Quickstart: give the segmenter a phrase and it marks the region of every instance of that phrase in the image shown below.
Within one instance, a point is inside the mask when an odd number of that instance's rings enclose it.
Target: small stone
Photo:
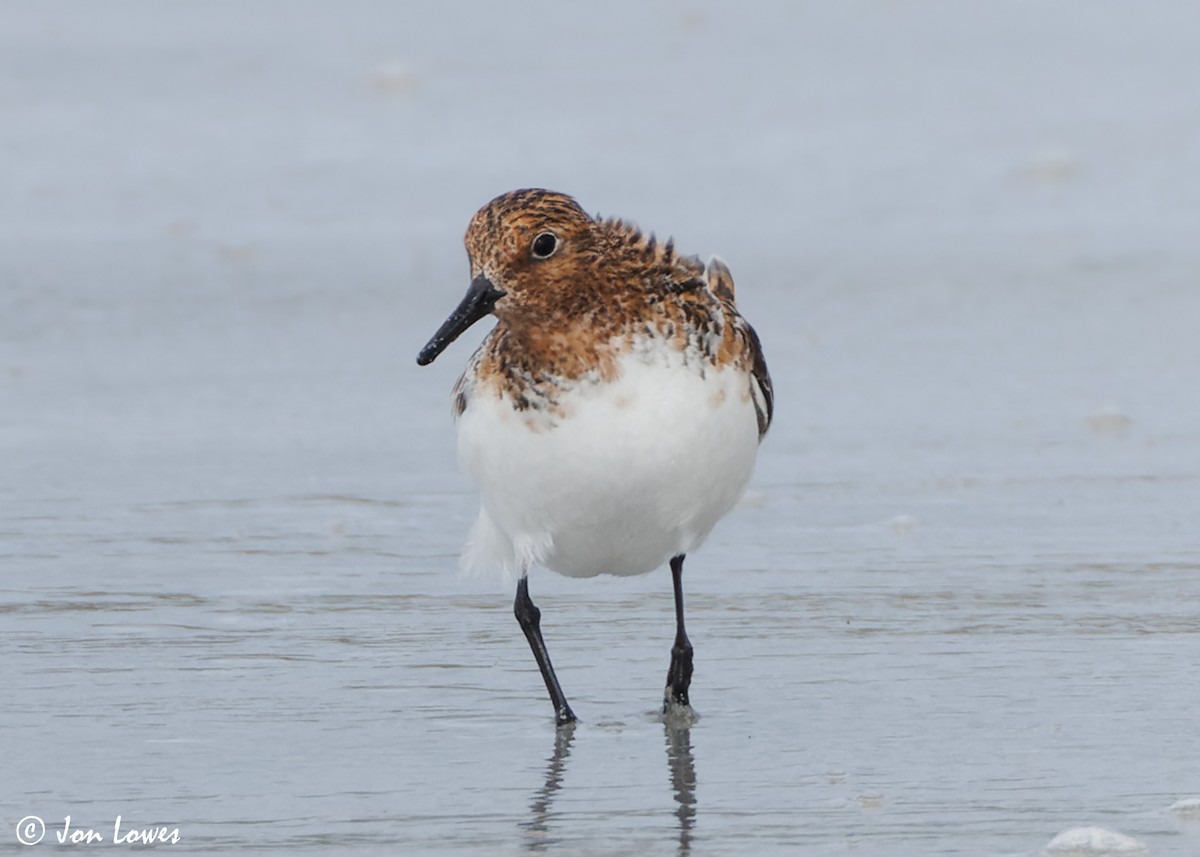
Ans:
[[[1099,827],[1082,827],[1064,831],[1052,839],[1043,850],[1043,855],[1050,857],[1101,857],[1101,855],[1138,855],[1147,853],[1147,846],[1138,840],[1115,831]]]
[[[405,65],[395,60],[390,60],[381,63],[377,66],[371,78],[371,84],[375,89],[386,92],[407,93],[415,91],[418,87],[418,77],[409,71]]]
[[[1047,150],[1033,156],[1025,165],[1022,171],[1023,175],[1027,180],[1036,184],[1062,184],[1074,180],[1079,172],[1078,158],[1071,152],[1064,150]]]
[[[1169,807],[1168,811],[1181,818],[1200,820],[1200,796],[1190,797],[1179,799]]]
[[[1087,418],[1086,423],[1089,429],[1095,434],[1103,436],[1116,437],[1126,434],[1133,422],[1130,417],[1113,409],[1109,409],[1095,414]]]

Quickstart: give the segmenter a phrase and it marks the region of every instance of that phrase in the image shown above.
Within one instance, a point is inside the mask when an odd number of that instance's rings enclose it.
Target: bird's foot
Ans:
[[[671,698],[670,687],[665,694],[661,714],[661,719],[668,727],[678,729],[685,729],[695,724],[699,719],[700,715],[686,701],[682,702]]]
[[[668,725],[689,726],[699,717],[690,704],[688,693],[693,672],[693,649],[686,637],[682,640],[677,640],[672,649],[672,655],[665,688],[662,712],[664,720]]]

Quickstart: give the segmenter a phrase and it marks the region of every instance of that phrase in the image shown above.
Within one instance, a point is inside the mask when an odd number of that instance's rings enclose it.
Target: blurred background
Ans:
[[[1200,454],[1200,69],[1197,8],[1188,2],[614,2],[591,7],[559,3],[43,2],[5,6],[0,43],[0,677],[6,685],[4,831],[29,813],[109,825],[115,813],[183,827],[183,848],[412,853],[727,853],[754,845],[755,853],[1033,854],[1066,827],[1107,823],[1152,844],[1154,854],[1196,854],[1200,832],[1179,801],[1200,792],[1194,734]],[[501,581],[460,580],[453,568],[477,501],[455,465],[448,393],[481,330],[420,370],[414,355],[467,288],[462,234],[473,211],[501,192],[529,185],[569,192],[590,212],[628,217],[689,253],[722,255],[737,279],[740,306],[761,333],[777,390],[777,413],[750,496],[689,567],[701,723],[683,740],[650,718],[672,634],[667,578],[582,582],[536,577],[561,679],[585,723],[563,750]]]

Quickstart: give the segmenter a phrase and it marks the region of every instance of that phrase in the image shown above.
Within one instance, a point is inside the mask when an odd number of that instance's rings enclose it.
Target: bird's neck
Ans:
[[[565,378],[579,378],[594,372],[604,379],[616,373],[615,366],[619,344],[616,340],[617,328],[603,316],[592,313],[582,317],[573,317],[562,313],[541,315],[532,312],[515,319],[501,318],[494,333],[490,350],[494,359],[509,372],[531,375],[547,374]]]

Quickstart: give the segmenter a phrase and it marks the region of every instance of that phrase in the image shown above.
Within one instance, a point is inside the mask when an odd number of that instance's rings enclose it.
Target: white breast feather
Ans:
[[[478,386],[458,424],[460,462],[481,489],[482,510],[463,555],[464,569],[500,570],[516,576],[537,563],[568,576],[645,573],[662,565],[672,556],[694,550],[742,495],[751,476],[759,437],[747,373],[733,369],[700,371],[663,344],[656,354],[636,353],[622,360],[618,381],[574,386],[559,402],[566,413],[550,427],[538,425],[535,415],[513,409],[510,402]]]

